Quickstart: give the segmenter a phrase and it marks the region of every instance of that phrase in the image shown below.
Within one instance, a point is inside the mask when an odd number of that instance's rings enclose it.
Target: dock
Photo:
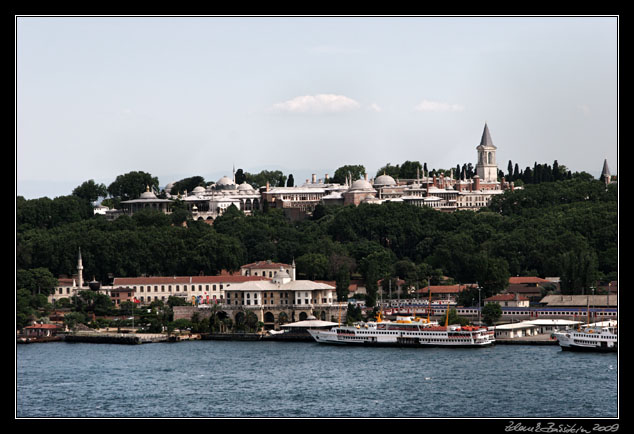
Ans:
[[[189,336],[183,336],[162,334],[128,333],[102,332],[84,331],[78,331],[63,335],[63,340],[67,342],[100,343],[123,344],[133,345],[149,343],[168,342],[172,342],[189,339]]]
[[[505,338],[495,338],[495,344],[498,345],[558,345],[558,341],[550,336],[550,334],[539,334],[541,335],[525,336],[521,337]]]

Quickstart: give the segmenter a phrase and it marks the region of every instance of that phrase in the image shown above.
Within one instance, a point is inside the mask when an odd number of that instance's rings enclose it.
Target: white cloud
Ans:
[[[374,103],[373,103],[368,107],[369,109],[370,110],[376,112],[381,112],[382,110],[382,109],[378,104]]]
[[[358,102],[348,97],[342,95],[328,94],[311,95],[299,96],[289,100],[279,103],[273,105],[272,109],[276,111],[296,113],[332,113],[356,110],[361,106]]]
[[[444,102],[432,101],[428,100],[424,100],[413,108],[417,111],[434,112],[459,111],[464,111],[464,106],[460,104],[452,104]]]

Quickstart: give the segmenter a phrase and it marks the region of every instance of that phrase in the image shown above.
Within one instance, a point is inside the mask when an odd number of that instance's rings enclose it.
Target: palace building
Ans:
[[[186,203],[193,219],[211,222],[232,206],[248,215],[265,207],[283,209],[288,218],[299,219],[311,215],[317,205],[336,206],[401,202],[448,212],[459,210],[476,210],[489,205],[493,197],[515,188],[514,184],[506,182],[503,176],[498,182],[497,148],[493,143],[489,127],[485,124],[477,150],[477,160],[474,177],[467,179],[465,172],[457,180],[452,170],[448,177],[442,174],[430,176],[426,173],[418,173],[416,179],[396,179],[384,173],[371,180],[366,174],[362,179],[353,180],[348,176],[343,184],[329,182],[328,175],[318,181],[314,175],[302,185],[289,187],[271,187],[267,185],[257,189],[245,182],[237,185],[234,177],[223,176],[216,183],[206,187],[199,186],[191,191],[173,196],[169,193],[173,183],[167,184],[165,199],[158,198],[149,188],[137,199],[122,202],[123,211],[104,211],[113,218],[122,213],[130,215],[142,209],[151,208],[170,214],[173,200],[179,199]],[[606,160],[602,175],[607,185],[611,180]]]

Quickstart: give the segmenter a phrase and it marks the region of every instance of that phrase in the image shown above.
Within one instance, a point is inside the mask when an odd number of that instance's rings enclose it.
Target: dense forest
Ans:
[[[297,222],[286,219],[280,210],[270,209],[248,217],[232,207],[212,225],[191,220],[182,226],[183,212],[170,215],[147,211],[109,221],[92,213],[91,195],[78,188],[72,196],[27,200],[19,196],[16,201],[16,264],[18,271],[47,269],[55,277],[75,273],[78,249],[82,252],[85,279],[107,282],[114,277],[149,275],[212,275],[224,270],[238,270],[242,264],[265,259],[287,263],[296,260],[299,278],[335,280],[339,288],[345,288],[352,277],[366,280],[371,299],[378,280],[397,277],[414,286],[439,283],[444,275],[459,283],[479,282],[485,296],[504,290],[510,276],[560,276],[563,293],[580,293],[595,285],[597,281],[616,280],[618,259],[618,184],[606,185],[583,174],[556,181],[531,184],[496,197],[489,206],[477,212],[463,211],[448,213],[401,203],[369,204],[341,207],[317,207],[312,218]]]
[[[615,183],[608,186],[584,173],[575,175],[547,165],[535,165],[532,171],[517,172],[509,161],[508,180],[524,180],[524,187],[495,197],[490,206],[477,212],[467,211],[444,213],[401,203],[369,204],[341,207],[317,207],[311,218],[297,222],[287,220],[280,210],[268,209],[248,217],[232,207],[212,224],[188,220],[185,208],[175,204],[175,212],[170,215],[147,211],[109,221],[98,215],[93,215],[91,202],[109,192],[116,200],[131,197],[145,185],[157,185],[159,180],[144,172],[133,172],[121,176],[107,188],[89,181],[76,188],[70,196],[27,200],[19,196],[16,201],[16,265],[18,271],[48,270],[52,276],[71,275],[76,272],[77,252],[81,248],[85,277],[106,283],[114,277],[149,275],[212,275],[224,270],[236,271],[242,264],[267,259],[288,263],[295,260],[300,278],[335,280],[341,294],[351,278],[366,280],[371,302],[378,280],[399,278],[416,287],[448,281],[462,283],[478,282],[488,296],[504,289],[510,276],[559,276],[563,293],[583,293],[600,281],[617,280],[618,248],[618,187]],[[405,162],[400,168],[413,172],[417,166]],[[199,184],[205,180],[195,178],[182,181]],[[527,172],[541,174],[539,178],[527,178]],[[553,177],[552,172],[566,175]],[[277,173],[260,175],[281,176]]]

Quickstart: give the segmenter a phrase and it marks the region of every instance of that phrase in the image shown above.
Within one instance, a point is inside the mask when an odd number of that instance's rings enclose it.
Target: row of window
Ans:
[[[152,292],[152,287],[154,290],[154,292],[159,292],[159,285],[147,285],[147,287],[140,285],[138,288],[140,293],[143,293],[145,289],[147,293]],[[191,285],[189,290],[194,291],[202,292],[204,287],[204,291],[210,291],[210,285],[209,284],[203,285]],[[211,291],[223,290],[223,284],[218,285],[214,284],[211,287]],[[160,285],[160,292],[165,292],[165,285]],[[167,285],[167,292],[172,292],[172,285]],[[175,285],[175,292],[180,292],[180,285]],[[183,285],[183,291],[186,292],[188,291],[188,285]],[[136,292],[137,286],[132,287]]]
[[[188,285],[183,285],[183,292],[187,292],[188,290],[201,292],[206,291],[210,291],[210,284],[204,285],[191,285],[188,289]],[[151,293],[153,288],[154,292],[159,292],[159,285],[149,285],[145,286],[141,285],[138,288],[138,292],[141,293],[148,292],[146,293]],[[72,287],[59,287],[56,292],[60,295],[67,294],[71,294]],[[224,284],[212,284],[211,287],[211,291],[218,291],[224,289]],[[175,289],[175,292],[180,292],[181,288],[180,285],[174,285]],[[160,285],[160,292],[165,292],[165,285]],[[172,292],[172,285],[167,285],[167,292]],[[137,290],[137,286],[131,286],[136,291]]]

